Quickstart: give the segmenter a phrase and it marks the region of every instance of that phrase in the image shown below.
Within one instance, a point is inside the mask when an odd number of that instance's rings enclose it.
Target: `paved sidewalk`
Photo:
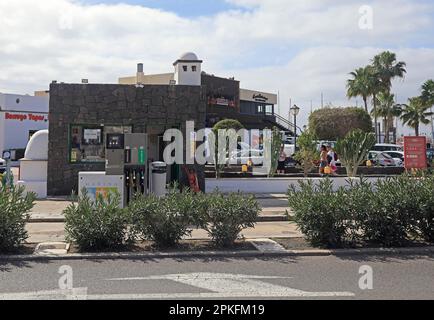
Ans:
[[[253,239],[262,238],[298,238],[303,236],[301,232],[298,231],[295,223],[285,222],[263,222],[257,224],[255,228],[250,228],[243,231],[242,233],[245,238]],[[26,227],[30,237],[27,240],[28,243],[55,242],[65,242],[64,223],[29,223]],[[208,239],[207,233],[203,230],[194,229],[193,231],[191,239]]]
[[[63,222],[63,211],[69,206],[71,202],[65,199],[37,200],[34,207],[30,213],[32,221],[41,220],[48,220],[43,222]],[[290,209],[284,205],[286,205],[286,200],[279,198],[275,199],[269,198],[261,198],[257,200],[262,207],[262,211],[260,214],[261,217],[272,217],[285,216],[286,211]]]

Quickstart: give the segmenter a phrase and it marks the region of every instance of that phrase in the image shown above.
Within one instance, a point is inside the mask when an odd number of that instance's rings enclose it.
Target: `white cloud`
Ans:
[[[131,5],[86,5],[70,0],[16,0],[12,1],[0,0],[0,91],[21,93],[46,88],[51,80],[79,82],[81,78],[89,78],[91,82],[116,82],[118,77],[134,73],[136,62],[144,62],[146,73],[172,71],[171,63],[184,51],[195,51],[205,60],[204,69],[210,73],[234,76],[242,81],[242,86],[281,92],[281,101],[288,105],[289,96],[309,111],[311,99],[318,106],[321,92],[325,93],[325,103],[348,104],[345,95],[345,81],[350,71],[369,62],[370,58],[381,50],[389,48],[397,53],[399,59],[407,62],[409,72],[405,82],[396,84],[395,89],[400,99],[416,95],[422,82],[434,75],[433,24],[434,3],[426,1],[396,0],[385,1],[311,0],[296,1],[278,0],[226,0],[248,10],[230,10],[211,17],[183,18],[174,13]],[[359,9],[363,5],[372,5],[374,12],[374,30],[359,30]]]

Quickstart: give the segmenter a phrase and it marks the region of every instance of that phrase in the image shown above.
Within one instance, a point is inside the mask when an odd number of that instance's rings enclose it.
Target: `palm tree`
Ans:
[[[423,84],[422,89],[422,97],[425,102],[429,105],[431,106],[431,113],[433,113],[434,97],[434,80],[428,80]],[[431,127],[433,138],[434,141],[434,118],[432,114],[431,117]]]
[[[383,83],[381,82],[378,70],[374,67],[374,66],[370,65],[366,67],[368,71],[369,76],[369,80],[370,94],[372,95],[373,111],[374,116],[375,132],[376,141],[378,144],[378,139],[379,133],[378,133],[377,100],[377,95],[385,91],[385,89]]]
[[[354,78],[347,80],[347,98],[355,98],[361,96],[364,102],[366,112],[368,112],[368,98],[371,94],[371,73],[368,67],[359,68],[349,74]]]
[[[421,123],[426,125],[430,123],[429,117],[433,115],[433,113],[428,111],[430,105],[425,102],[422,96],[411,98],[410,97],[408,106],[404,103],[401,118],[403,123],[415,129],[415,135],[419,137],[419,129]]]
[[[374,116],[383,118],[385,138],[385,144],[390,142],[389,136],[390,128],[391,123],[393,127],[393,121],[395,117],[399,117],[401,115],[402,111],[401,105],[395,103],[395,98],[394,94],[392,94],[385,92],[380,92],[377,98],[376,104],[378,107]]]
[[[392,80],[395,78],[404,78],[406,72],[406,63],[401,61],[397,62],[396,54],[389,51],[385,51],[375,56],[373,60],[372,59],[372,64],[376,71],[380,81],[387,92],[390,93],[392,86]]]
[[[434,105],[434,80],[429,80],[425,82],[422,87],[422,98],[428,103],[432,105]]]
[[[374,108],[374,112],[376,115],[376,103],[377,101],[376,96],[379,92],[384,91],[387,93],[391,93],[392,83],[393,78],[403,78],[406,72],[406,63],[401,61],[397,62],[396,54],[389,51],[385,51],[375,56],[373,60],[372,59],[373,77],[376,79],[373,79],[373,86],[372,91]],[[375,124],[376,132],[378,131],[377,126],[377,118],[375,118]],[[378,132],[376,135],[378,140]]]

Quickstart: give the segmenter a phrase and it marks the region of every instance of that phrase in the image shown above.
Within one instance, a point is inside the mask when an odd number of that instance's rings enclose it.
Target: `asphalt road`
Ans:
[[[430,299],[434,299],[434,255],[429,256],[397,256],[309,257],[286,258],[200,259],[124,260],[103,260],[93,261],[79,260],[16,262],[0,261],[0,299]],[[372,267],[372,290],[365,288],[370,285],[369,271]],[[364,290],[360,289],[360,279],[364,275],[362,283]],[[368,274],[359,274],[368,270]]]

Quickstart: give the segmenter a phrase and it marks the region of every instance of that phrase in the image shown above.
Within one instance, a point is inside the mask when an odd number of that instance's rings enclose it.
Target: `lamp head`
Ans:
[[[290,108],[291,112],[294,116],[298,116],[299,112],[300,112],[300,108],[296,105],[294,105],[294,106]]]

